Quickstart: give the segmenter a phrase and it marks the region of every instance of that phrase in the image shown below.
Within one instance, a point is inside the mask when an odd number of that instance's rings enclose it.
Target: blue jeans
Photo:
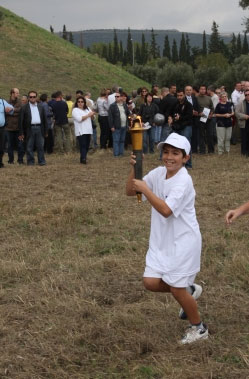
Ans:
[[[116,131],[112,132],[113,142],[113,153],[115,157],[122,155],[123,155],[124,151],[124,147],[126,132],[126,127],[121,127],[120,129],[116,129],[114,130]]]
[[[80,160],[81,164],[84,160],[86,160],[87,155],[89,148],[91,138],[91,134],[84,134],[77,137],[79,143],[80,153]]]
[[[13,163],[14,161],[14,149],[17,148],[18,156],[18,163],[23,163],[23,158],[25,153],[24,144],[22,140],[21,142],[18,138],[19,134],[19,131],[8,131],[7,129],[6,133],[7,132],[8,149],[8,153],[9,163]]]
[[[155,126],[151,126],[151,128],[143,132],[143,153],[146,154],[148,153],[148,148],[149,146],[149,151],[150,153],[154,153],[154,149],[155,133]]]
[[[185,127],[184,128],[184,129],[178,131],[177,133],[181,135],[186,137],[190,143],[191,145],[192,130],[192,126],[187,126]],[[187,167],[185,168],[192,168],[192,154],[190,151],[190,158],[187,162],[185,166]]]
[[[162,128],[162,126],[155,126],[155,143],[159,143],[160,141],[161,134]]]
[[[27,142],[27,164],[30,165],[34,165],[35,162],[34,157],[34,147],[36,147],[38,159],[38,163],[39,165],[43,165],[46,163],[44,155],[44,138],[42,135],[40,126],[31,126],[30,134],[28,139]]]

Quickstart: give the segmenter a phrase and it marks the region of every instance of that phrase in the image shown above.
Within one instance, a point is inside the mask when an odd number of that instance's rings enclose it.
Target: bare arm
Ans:
[[[233,210],[230,210],[226,213],[225,220],[227,224],[231,224],[234,220],[243,215],[248,214],[249,214],[249,202],[248,202]]]

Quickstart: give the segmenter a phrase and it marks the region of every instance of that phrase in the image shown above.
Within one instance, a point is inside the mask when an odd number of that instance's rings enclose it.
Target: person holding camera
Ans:
[[[185,94],[183,89],[177,89],[177,101],[171,110],[170,115],[168,119],[168,124],[172,127],[173,131],[181,135],[186,137],[191,144],[192,131],[193,117],[193,107],[191,103],[186,99]],[[190,153],[190,158],[186,164],[186,168],[192,168],[192,156]]]

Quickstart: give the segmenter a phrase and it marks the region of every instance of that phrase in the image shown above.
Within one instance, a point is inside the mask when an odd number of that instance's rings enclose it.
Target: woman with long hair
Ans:
[[[95,112],[89,109],[86,104],[86,99],[81,95],[76,98],[75,106],[72,112],[72,116],[74,121],[75,131],[75,135],[78,140],[80,149],[80,163],[85,164],[87,163],[87,155],[89,148],[91,136],[93,133],[91,118],[95,115]]]

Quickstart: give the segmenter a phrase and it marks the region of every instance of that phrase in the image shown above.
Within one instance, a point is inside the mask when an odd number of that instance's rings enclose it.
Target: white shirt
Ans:
[[[211,96],[211,97],[213,104],[214,110],[219,102],[219,98],[217,94],[213,94],[213,96]]]
[[[29,103],[30,108],[31,112],[31,124],[41,124],[41,120],[40,115],[38,108],[37,103],[33,104]]]
[[[195,192],[191,178],[187,171],[183,166],[173,177],[166,179],[166,175],[167,171],[165,167],[158,167],[147,174],[143,179],[156,196],[165,201],[165,202],[172,211],[172,215],[166,218],[152,207],[151,220],[151,229],[149,247],[146,258],[146,265],[150,267],[157,272],[163,272],[179,278],[196,274],[200,269],[201,241],[201,236],[196,216],[194,204],[195,200]],[[143,200],[147,199],[143,196]]]
[[[72,116],[74,121],[75,131],[75,137],[80,136],[84,134],[93,134],[92,124],[91,117],[89,117],[83,121],[82,122],[82,117],[87,115],[87,114],[91,112],[91,110],[87,109],[83,110],[79,108],[75,107],[72,112]]]
[[[108,97],[107,104],[108,102],[108,110],[110,106],[110,105],[115,102],[115,99],[116,93],[112,93],[114,94],[110,94]]]
[[[242,92],[239,91],[235,89],[232,93],[231,95],[231,99],[235,107],[238,103],[239,103],[241,95],[242,95]]]

